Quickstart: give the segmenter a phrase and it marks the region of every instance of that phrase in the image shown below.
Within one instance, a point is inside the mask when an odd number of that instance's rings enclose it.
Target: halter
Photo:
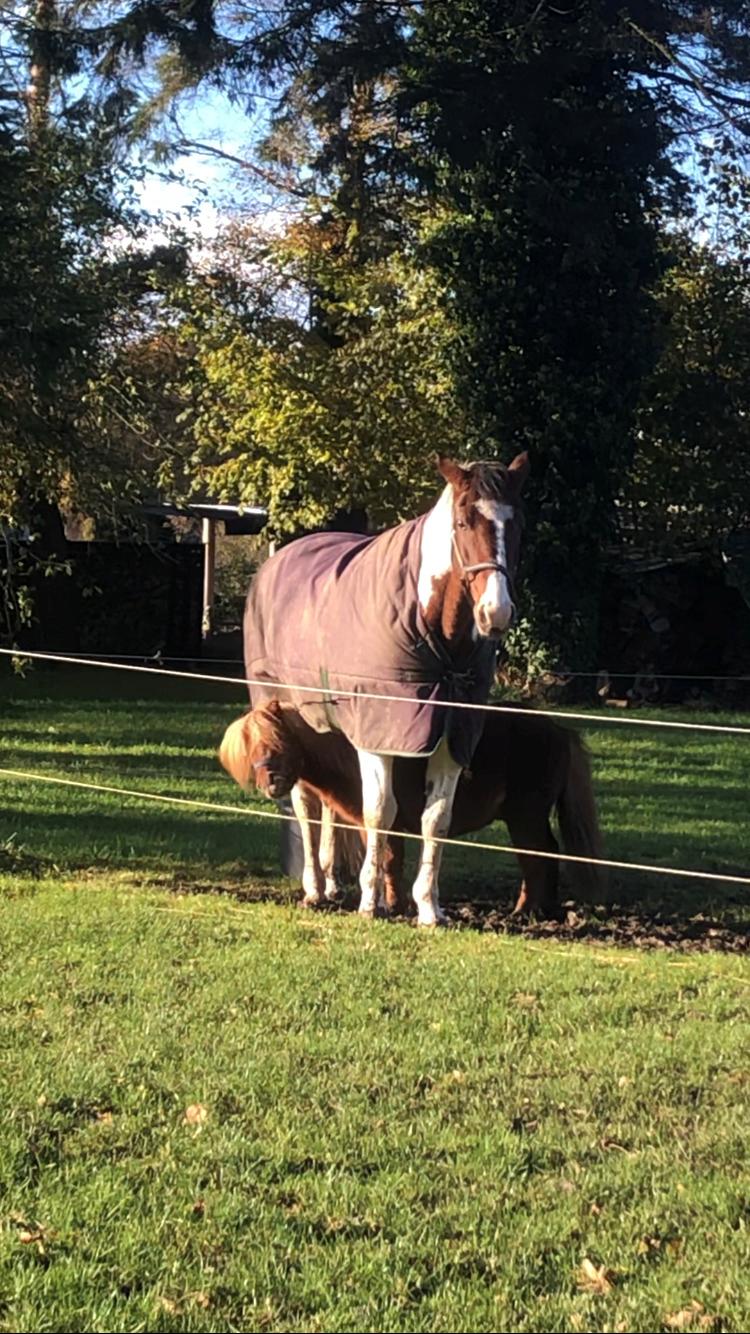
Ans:
[[[457,559],[462,580],[467,583],[467,577],[484,570],[491,570],[502,574],[506,578],[512,599],[515,600],[514,582],[511,574],[507,567],[497,560],[466,565],[463,561],[456,538],[455,531],[452,531],[452,545]]]

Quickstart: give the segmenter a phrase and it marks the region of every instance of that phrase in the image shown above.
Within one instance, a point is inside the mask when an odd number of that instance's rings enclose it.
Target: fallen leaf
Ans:
[[[190,1294],[192,1302],[197,1306],[204,1310],[209,1308],[210,1304],[210,1299],[207,1293],[201,1291]]]
[[[204,1199],[200,1198],[195,1200],[192,1206],[192,1213],[194,1217],[202,1217],[205,1213],[205,1204]]]
[[[532,1009],[537,1007],[538,1002],[538,996],[534,993],[520,992],[516,992],[513,997],[513,1002],[520,1008]]]
[[[598,1295],[606,1295],[611,1292],[615,1281],[615,1277],[612,1271],[608,1271],[604,1265],[596,1266],[587,1256],[582,1262],[578,1277],[578,1285],[581,1290]]]
[[[686,1329],[705,1311],[702,1303],[694,1300],[686,1307],[679,1311],[665,1317],[664,1323],[669,1329],[678,1330]]]
[[[681,1310],[665,1317],[663,1322],[666,1328],[678,1331],[682,1330],[697,1329],[703,1331],[712,1331],[720,1328],[720,1322],[719,1318],[706,1312],[702,1303],[694,1299],[690,1304]]]
[[[206,1120],[208,1115],[207,1109],[202,1104],[196,1103],[188,1106],[185,1112],[184,1121],[188,1124],[198,1127],[202,1127]]]

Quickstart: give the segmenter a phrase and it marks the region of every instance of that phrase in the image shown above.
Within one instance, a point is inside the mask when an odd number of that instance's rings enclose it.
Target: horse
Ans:
[[[459,778],[449,828],[451,837],[475,831],[500,818],[507,824],[511,839],[516,847],[556,853],[559,849],[550,824],[550,814],[555,807],[565,852],[582,857],[601,858],[601,840],[588,754],[578,732],[530,712],[514,715],[492,707],[484,715],[484,727],[470,766]],[[283,798],[297,785],[303,786],[318,809],[321,826],[308,825],[304,838],[306,868],[329,901],[340,897],[335,868],[337,843],[341,852],[342,831],[334,835],[334,819],[362,826],[362,784],[355,751],[341,734],[317,734],[294,707],[273,702],[252,711],[229,726],[219,755],[225,767],[244,788],[254,782],[267,796]],[[513,913],[550,917],[558,915],[559,862],[524,852],[517,853],[523,879]],[[392,830],[417,834],[428,764],[395,758],[392,784],[397,805]],[[390,838],[385,866],[386,902],[393,912],[405,911],[401,879],[404,839]],[[602,887],[601,867],[583,863],[575,865],[575,884],[584,897],[593,898]],[[351,840],[344,839],[347,861],[354,861]]]
[[[366,847],[360,878],[360,914],[371,917],[384,909],[384,862],[387,832],[398,811],[392,783],[395,757],[427,760],[420,823],[422,853],[413,891],[419,925],[433,926],[444,920],[439,901],[440,836],[447,831],[460,771],[470,763],[481,729],[481,713],[447,707],[456,702],[485,703],[493,679],[497,644],[515,617],[513,583],[520,551],[521,494],[529,466],[525,452],[508,466],[484,461],[463,465],[442,456],[436,461],[445,485],[438,501],[426,514],[371,537],[340,533],[317,533],[294,541],[264,563],[250,587],[244,618],[245,661],[252,705],[282,699],[294,705],[317,732],[341,731],[358,753]],[[303,784],[292,787],[291,800],[305,838],[310,840],[311,794]],[[307,903],[321,902],[320,878],[307,866],[303,883]]]

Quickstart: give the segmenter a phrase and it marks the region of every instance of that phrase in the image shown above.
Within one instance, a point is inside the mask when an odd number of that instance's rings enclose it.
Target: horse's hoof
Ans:
[[[444,927],[449,924],[449,918],[441,911],[436,914],[429,917],[418,917],[417,924],[420,927],[431,928]]]
[[[345,891],[338,887],[325,890],[325,900],[330,903],[339,904],[344,900],[345,895]]]
[[[312,897],[304,896],[300,902],[300,907],[307,909],[316,909],[322,906],[324,899],[316,896]]]

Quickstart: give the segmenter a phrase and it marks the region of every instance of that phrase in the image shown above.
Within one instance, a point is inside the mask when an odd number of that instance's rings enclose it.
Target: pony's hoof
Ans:
[[[563,920],[564,915],[559,903],[545,903],[535,904],[527,902],[517,903],[512,911],[511,916],[521,921],[533,922],[554,921],[559,922]]]
[[[325,900],[330,903],[339,904],[345,899],[345,891],[337,886],[325,891]]]

